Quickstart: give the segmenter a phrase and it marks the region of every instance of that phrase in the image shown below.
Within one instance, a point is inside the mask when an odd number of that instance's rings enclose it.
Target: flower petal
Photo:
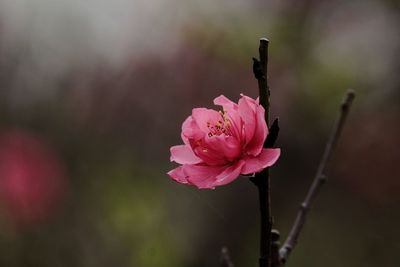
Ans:
[[[261,153],[257,156],[256,157],[250,156],[245,157],[244,159],[245,163],[242,169],[241,173],[244,174],[249,174],[258,172],[266,168],[271,166],[276,162],[280,155],[280,150],[279,148],[276,148],[272,149],[262,149]]]
[[[232,111],[228,111],[225,113],[230,122],[230,127],[232,135],[238,139],[238,140],[242,140],[243,132],[243,123],[240,115],[238,111],[236,110],[230,110]]]
[[[254,135],[257,126],[256,115],[256,104],[250,101],[246,98],[243,95],[239,102],[238,106],[238,110],[243,122],[245,142],[245,144],[248,144],[252,139]]]
[[[188,145],[190,143],[189,139],[198,140],[202,138],[203,138],[204,134],[197,125],[195,121],[193,120],[192,116],[190,116],[183,122],[182,127],[181,137],[184,143]]]
[[[221,173],[216,177],[216,182],[215,180],[214,186],[219,186],[227,184],[231,182],[237,178],[240,174],[245,163],[242,159],[235,164],[227,168]]]
[[[222,106],[225,111],[236,110],[237,108],[237,104],[227,98],[223,95],[219,95],[221,96],[216,97],[213,102],[214,102],[215,106],[216,105]]]
[[[240,94],[241,97],[244,98],[255,106],[258,105],[259,105],[259,97],[258,97],[255,99],[254,99],[243,94]]]
[[[221,118],[221,114],[218,112],[214,110],[205,108],[196,108],[192,110],[192,116],[197,125],[201,131],[207,134],[209,133],[208,123],[212,123],[222,119]]]
[[[183,165],[183,172],[187,180],[190,184],[194,185],[200,189],[211,189],[215,188],[215,184],[216,178],[219,174],[223,172],[226,167],[224,166],[219,166],[197,165]]]
[[[207,165],[214,166],[219,166],[227,164],[227,161],[223,153],[210,147],[202,145],[197,145],[193,144],[193,150],[196,156],[197,156],[204,161]],[[202,142],[204,141],[203,139]]]
[[[236,179],[240,174],[241,170],[245,163],[244,161],[239,161],[233,165],[219,166],[195,165],[183,165],[183,172],[186,176],[189,183],[196,186],[200,189],[213,189],[217,186],[224,185],[229,183]]]
[[[263,145],[266,138],[268,134],[268,128],[264,118],[265,111],[263,107],[261,106],[257,106],[256,109],[256,123],[254,132],[253,136],[249,142],[246,147],[246,151],[248,155],[256,156],[260,153],[263,148]]]
[[[186,145],[178,145],[170,148],[171,155],[170,160],[176,162],[180,164],[195,164],[200,163],[203,161],[201,159],[194,154],[190,146]]]
[[[240,140],[233,136],[218,135],[220,136],[213,136],[209,137],[207,136],[204,138],[205,146],[207,149],[209,154],[217,155],[221,158],[225,160],[226,162],[233,161],[240,157],[241,153],[241,145]]]
[[[167,173],[172,179],[179,183],[184,184],[189,184],[183,171],[183,167],[181,166],[172,170]]]

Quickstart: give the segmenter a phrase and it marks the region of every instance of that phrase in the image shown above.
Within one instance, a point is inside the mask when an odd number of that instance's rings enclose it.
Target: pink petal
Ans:
[[[240,94],[242,98],[247,99],[245,100],[249,102],[253,105],[251,106],[258,106],[259,104],[259,97],[258,97],[255,99],[254,99],[243,94]]]
[[[187,180],[190,184],[194,185],[200,189],[211,189],[215,188],[215,182],[217,179],[216,177],[223,172],[226,167],[224,166],[219,166],[197,165],[183,165],[183,172]]]
[[[197,156],[201,159],[208,165],[214,166],[218,166],[225,165],[227,162],[226,157],[225,159],[224,154],[219,151],[217,151],[214,149],[206,146],[194,145],[193,146],[193,150],[196,156]]]
[[[183,141],[186,144],[190,144],[189,139],[199,140],[199,139],[203,138],[204,134],[204,132],[200,130],[200,129],[197,124],[193,119],[192,116],[190,116],[183,122],[182,126],[182,130],[181,137]]]
[[[221,120],[221,114],[215,110],[203,108],[196,108],[192,110],[192,116],[194,120],[198,126],[200,130],[207,134],[209,133],[208,123],[212,123]]]
[[[221,136],[212,136],[210,137],[206,136],[204,140],[205,144],[205,146],[208,150],[210,154],[211,153],[215,155],[218,155],[219,158],[223,158],[226,162],[233,161],[240,157],[241,153],[241,145],[240,140],[233,136],[219,135]]]
[[[243,132],[242,134],[243,127],[243,123],[240,115],[238,111],[236,110],[232,110],[227,112],[226,111],[226,115],[229,120],[231,125],[231,129],[232,135],[238,139],[238,140],[242,140]]]
[[[243,122],[245,142],[245,144],[248,144],[252,139],[254,135],[257,126],[256,115],[256,107],[254,101],[249,100],[243,96],[242,97],[239,101],[239,106],[238,110]]]
[[[241,173],[244,174],[249,174],[258,172],[266,168],[271,166],[276,162],[280,155],[280,151],[279,147],[274,149],[262,149],[261,153],[257,156],[256,157],[250,156],[245,157],[244,159],[245,163],[242,169]]]
[[[183,171],[186,176],[189,183],[196,186],[200,189],[213,189],[217,186],[228,184],[234,180],[239,176],[243,166],[245,164],[244,161],[240,161],[233,165],[219,166],[193,165],[183,165]]]
[[[263,148],[263,145],[266,138],[268,134],[268,130],[266,122],[264,117],[265,111],[263,107],[261,106],[257,106],[256,111],[256,123],[253,137],[252,138],[249,142],[246,147],[246,151],[248,155],[256,156],[260,153]]]
[[[172,179],[179,183],[184,184],[188,184],[189,182],[187,180],[185,175],[183,171],[183,167],[181,166],[172,170],[167,173]]]
[[[214,102],[215,106],[216,105],[222,106],[224,110],[229,111],[229,110],[233,110],[237,109],[237,104],[227,98],[223,95],[219,95],[221,96],[216,97],[213,102]]]
[[[227,184],[231,182],[237,178],[240,174],[245,163],[243,160],[239,161],[235,164],[227,168],[221,173],[216,177],[216,182],[215,180],[214,186],[219,186]]]
[[[176,162],[180,164],[195,164],[200,163],[203,161],[195,155],[192,150],[190,146],[186,145],[178,145],[170,148],[171,155],[170,160]]]

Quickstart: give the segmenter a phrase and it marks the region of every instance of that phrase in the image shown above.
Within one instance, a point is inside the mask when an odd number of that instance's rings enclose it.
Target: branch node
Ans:
[[[278,267],[281,265],[279,251],[280,241],[279,243],[280,234],[278,230],[274,229],[272,229],[271,234],[271,242],[272,240],[271,247],[271,266],[274,267]]]
[[[355,97],[355,91],[351,89],[349,89],[346,93],[346,94],[342,102],[341,107],[343,111],[347,111],[351,105]]]
[[[275,119],[269,129],[269,131],[266,141],[265,139],[264,147],[268,148],[272,148],[277,140],[280,129],[279,124],[279,118],[275,118]]]
[[[230,257],[229,250],[228,251],[227,247],[222,247],[220,255],[220,266],[223,267],[234,267],[233,263],[232,262]]]
[[[308,204],[306,202],[302,202],[300,206],[300,209],[304,211],[307,211],[308,207]]]
[[[280,232],[278,230],[274,229],[272,229],[271,234],[271,241],[274,242],[278,242],[280,238]]]

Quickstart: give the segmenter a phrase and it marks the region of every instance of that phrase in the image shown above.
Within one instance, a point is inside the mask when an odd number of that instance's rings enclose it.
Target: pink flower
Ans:
[[[17,226],[26,226],[44,222],[55,214],[61,206],[64,198],[66,186],[64,167],[62,162],[54,151],[43,141],[30,133],[17,130],[0,134],[0,204],[6,213],[7,217]]]
[[[224,111],[219,111],[203,108],[196,108],[192,110],[192,114],[183,122],[181,136],[184,144],[171,147],[171,160],[183,165],[168,172],[169,176],[179,183],[193,185],[199,188],[212,188],[230,183],[241,174],[250,174],[258,172],[274,164],[280,155],[280,149],[262,148],[268,133],[268,129],[264,117],[265,110],[258,101],[244,95],[242,95],[237,105],[222,95],[214,99],[214,104],[222,106]]]

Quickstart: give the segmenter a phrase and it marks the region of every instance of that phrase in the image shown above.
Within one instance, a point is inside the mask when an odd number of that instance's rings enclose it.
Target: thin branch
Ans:
[[[297,216],[288,236],[279,252],[282,265],[286,262],[290,254],[296,245],[300,234],[305,223],[307,214],[316,197],[322,186],[326,181],[325,170],[334,149],[338,141],[339,137],[355,95],[354,91],[349,90],[346,95],[342,103],[339,117],[332,131],[319,165],[314,179],[308,192],[298,211]]]
[[[220,261],[220,266],[223,267],[234,267],[233,263],[232,263],[228,249],[225,247],[224,246],[221,250]]]
[[[267,168],[255,175],[251,180],[257,187],[259,192],[260,221],[261,225],[260,242],[260,248],[259,267],[271,267],[271,236],[272,222],[270,202],[270,185],[269,170]],[[268,46],[269,42],[266,38],[261,38],[259,48],[259,60],[253,57],[253,73],[258,82],[260,100],[260,104],[265,108],[265,119],[268,126],[269,120],[269,110],[270,106],[269,99],[270,92],[269,91],[267,71],[268,65]],[[264,147],[268,144],[265,142]]]

